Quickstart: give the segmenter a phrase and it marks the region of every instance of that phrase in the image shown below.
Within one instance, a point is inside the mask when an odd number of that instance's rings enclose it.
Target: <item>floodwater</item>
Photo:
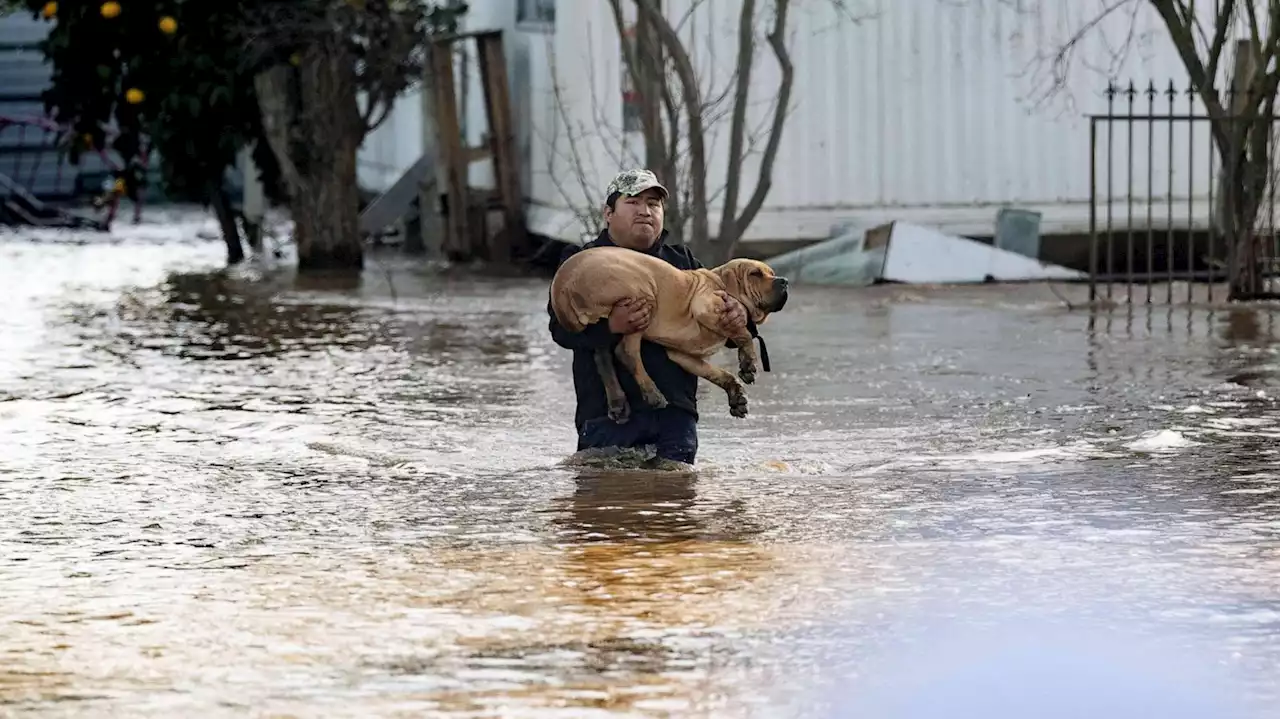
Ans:
[[[1045,286],[858,290],[798,287],[786,310],[764,326],[774,369],[750,387],[751,417],[732,420],[722,392],[705,385],[698,471],[657,473],[574,464],[568,357],[546,335],[545,281],[480,280],[376,261],[359,281],[309,280],[254,269],[222,274],[220,243],[193,238],[202,221],[117,228],[115,242],[56,233],[0,237],[0,517],[0,714],[28,716],[847,717],[1275,716],[1280,696],[1280,431],[1274,320],[1256,311],[1120,310],[1093,323]]]

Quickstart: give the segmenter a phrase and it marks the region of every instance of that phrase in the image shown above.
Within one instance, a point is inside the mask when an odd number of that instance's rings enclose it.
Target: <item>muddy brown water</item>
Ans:
[[[1152,309],[1089,320],[1045,287],[796,289],[789,306],[764,327],[774,368],[749,389],[751,417],[733,421],[721,392],[704,385],[699,471],[663,473],[574,464],[568,357],[546,335],[545,281],[450,277],[384,257],[357,280],[305,280],[255,269],[221,273],[218,243],[194,239],[190,222],[118,229],[115,242],[51,232],[0,237],[0,515],[0,713],[27,716],[894,716],[957,716],[907,699],[933,694],[986,707],[984,717],[1029,715],[989,705],[1002,691],[973,689],[995,676],[1041,691],[1037,704],[1153,693],[1178,709],[1202,700],[1275,710],[1280,672],[1280,531],[1275,322],[1267,312]],[[1128,652],[1139,656],[1080,680],[1054,663],[1071,656],[1096,669]],[[999,669],[974,680],[975,666]]]

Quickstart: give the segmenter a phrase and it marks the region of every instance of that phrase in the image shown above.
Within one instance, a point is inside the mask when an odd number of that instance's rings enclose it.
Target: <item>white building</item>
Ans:
[[[1079,42],[1058,91],[1044,97],[1055,82],[1054,52],[1117,0],[792,0],[790,41],[796,80],[771,192],[745,240],[823,240],[837,223],[875,223],[899,219],[963,234],[990,236],[998,208],[1009,206],[1041,212],[1043,234],[1088,233],[1091,205],[1089,114],[1105,112],[1108,77],[1186,90],[1186,74],[1148,2],[1135,0],[1102,21]],[[623,128],[623,72],[612,14],[605,0],[472,0],[467,29],[503,28],[505,33],[531,230],[568,241],[578,241],[585,230],[576,210],[603,202],[603,186],[629,157],[643,156],[639,133]],[[1167,185],[1171,177],[1174,224],[1206,221],[1211,178],[1207,127],[1200,126],[1188,146],[1188,124],[1172,123],[1134,123],[1131,172],[1127,126],[1112,123],[1113,225],[1127,223],[1129,178],[1134,179],[1135,221],[1146,222],[1148,196],[1157,222],[1170,213]],[[733,68],[740,0],[664,0],[670,17],[683,18],[681,32],[710,93],[722,92]],[[400,101],[391,119],[367,141],[361,155],[361,179],[374,189],[387,186],[418,157],[423,146],[421,104],[413,94]],[[765,122],[779,77],[772,54],[762,42],[756,54],[750,125]],[[464,115],[469,142],[479,142],[485,126],[478,78],[471,62]],[[711,140],[712,178],[724,176],[727,120],[714,126],[722,136]],[[753,188],[758,156],[745,162],[744,199]],[[472,183],[489,184],[488,167],[480,162],[472,168]],[[1100,126],[1098,160],[1105,166],[1106,126]],[[760,0],[762,36],[773,3]],[[1177,100],[1176,112],[1186,115],[1189,105],[1185,92]],[[1156,97],[1155,113],[1168,112],[1168,98]],[[1134,112],[1147,113],[1147,97],[1138,95]],[[1114,101],[1117,114],[1128,110],[1123,95]],[[1105,191],[1106,166],[1099,168],[1098,185]],[[1148,164],[1155,188],[1147,191]]]

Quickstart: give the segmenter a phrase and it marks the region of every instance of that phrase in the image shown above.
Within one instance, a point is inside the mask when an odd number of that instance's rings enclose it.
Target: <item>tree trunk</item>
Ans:
[[[1244,166],[1235,170],[1227,197],[1227,242],[1231,244],[1229,255],[1231,260],[1229,297],[1233,300],[1248,300],[1254,298],[1265,290],[1262,268],[1262,247],[1255,226],[1265,186],[1266,167],[1257,167],[1257,158],[1240,156],[1239,160]],[[1256,127],[1254,132],[1267,132],[1269,128]]]
[[[244,261],[245,255],[235,217],[231,210],[229,202],[224,190],[215,183],[210,189],[211,204],[220,228],[227,250],[227,265],[234,265]]]
[[[1263,108],[1246,107],[1233,116],[1216,121],[1223,127],[1219,132],[1226,142],[1218,147],[1222,160],[1222,168],[1219,172],[1217,200],[1211,230],[1221,240],[1228,257],[1229,300],[1250,300],[1265,290],[1263,267],[1263,248],[1256,224],[1267,187],[1271,154],[1270,141],[1273,105],[1269,101]]]
[[[343,38],[334,36],[326,42],[318,43],[302,55],[299,89],[299,127],[305,144],[299,150],[306,158],[305,162],[294,161],[300,172],[298,186],[292,194],[295,220],[301,242],[298,247],[299,270],[361,269],[363,265],[363,245],[359,230],[359,203],[356,166],[356,156],[364,131],[357,101],[355,61],[348,53]]]
[[[355,156],[366,131],[357,102],[355,59],[351,57],[341,38],[335,35],[304,50],[297,70],[283,66],[270,69],[255,78],[268,142],[278,159],[288,193],[291,216],[294,221],[299,270],[363,269],[363,244],[359,229],[359,202]]]
[[[727,243],[710,240],[701,244],[701,246],[692,248],[699,260],[707,267],[714,267],[725,263],[732,259],[733,251],[736,247],[736,243]]]
[[[303,176],[292,206],[298,240],[298,267],[300,271],[314,270],[359,269],[363,267],[363,247],[359,231],[358,196],[356,180],[356,148],[348,143],[334,143],[348,146],[328,148],[329,170]]]

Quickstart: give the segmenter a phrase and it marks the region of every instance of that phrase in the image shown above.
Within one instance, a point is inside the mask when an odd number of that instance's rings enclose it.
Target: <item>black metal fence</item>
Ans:
[[[1106,90],[1107,113],[1090,116],[1090,300],[1111,303],[1212,303],[1274,296],[1269,286],[1276,271],[1280,248],[1276,219],[1276,178],[1274,157],[1278,128],[1273,115],[1226,114],[1211,118],[1194,88],[1130,83],[1124,86],[1110,84]],[[1249,142],[1254,154],[1230,153],[1229,161],[1224,163],[1221,140],[1247,125],[1266,135],[1261,145]],[[1266,168],[1262,182],[1241,183],[1241,167]],[[1231,89],[1221,93],[1223,108],[1237,107]],[[1256,157],[1257,148],[1262,147],[1265,157]],[[1253,212],[1238,211],[1247,205]]]

